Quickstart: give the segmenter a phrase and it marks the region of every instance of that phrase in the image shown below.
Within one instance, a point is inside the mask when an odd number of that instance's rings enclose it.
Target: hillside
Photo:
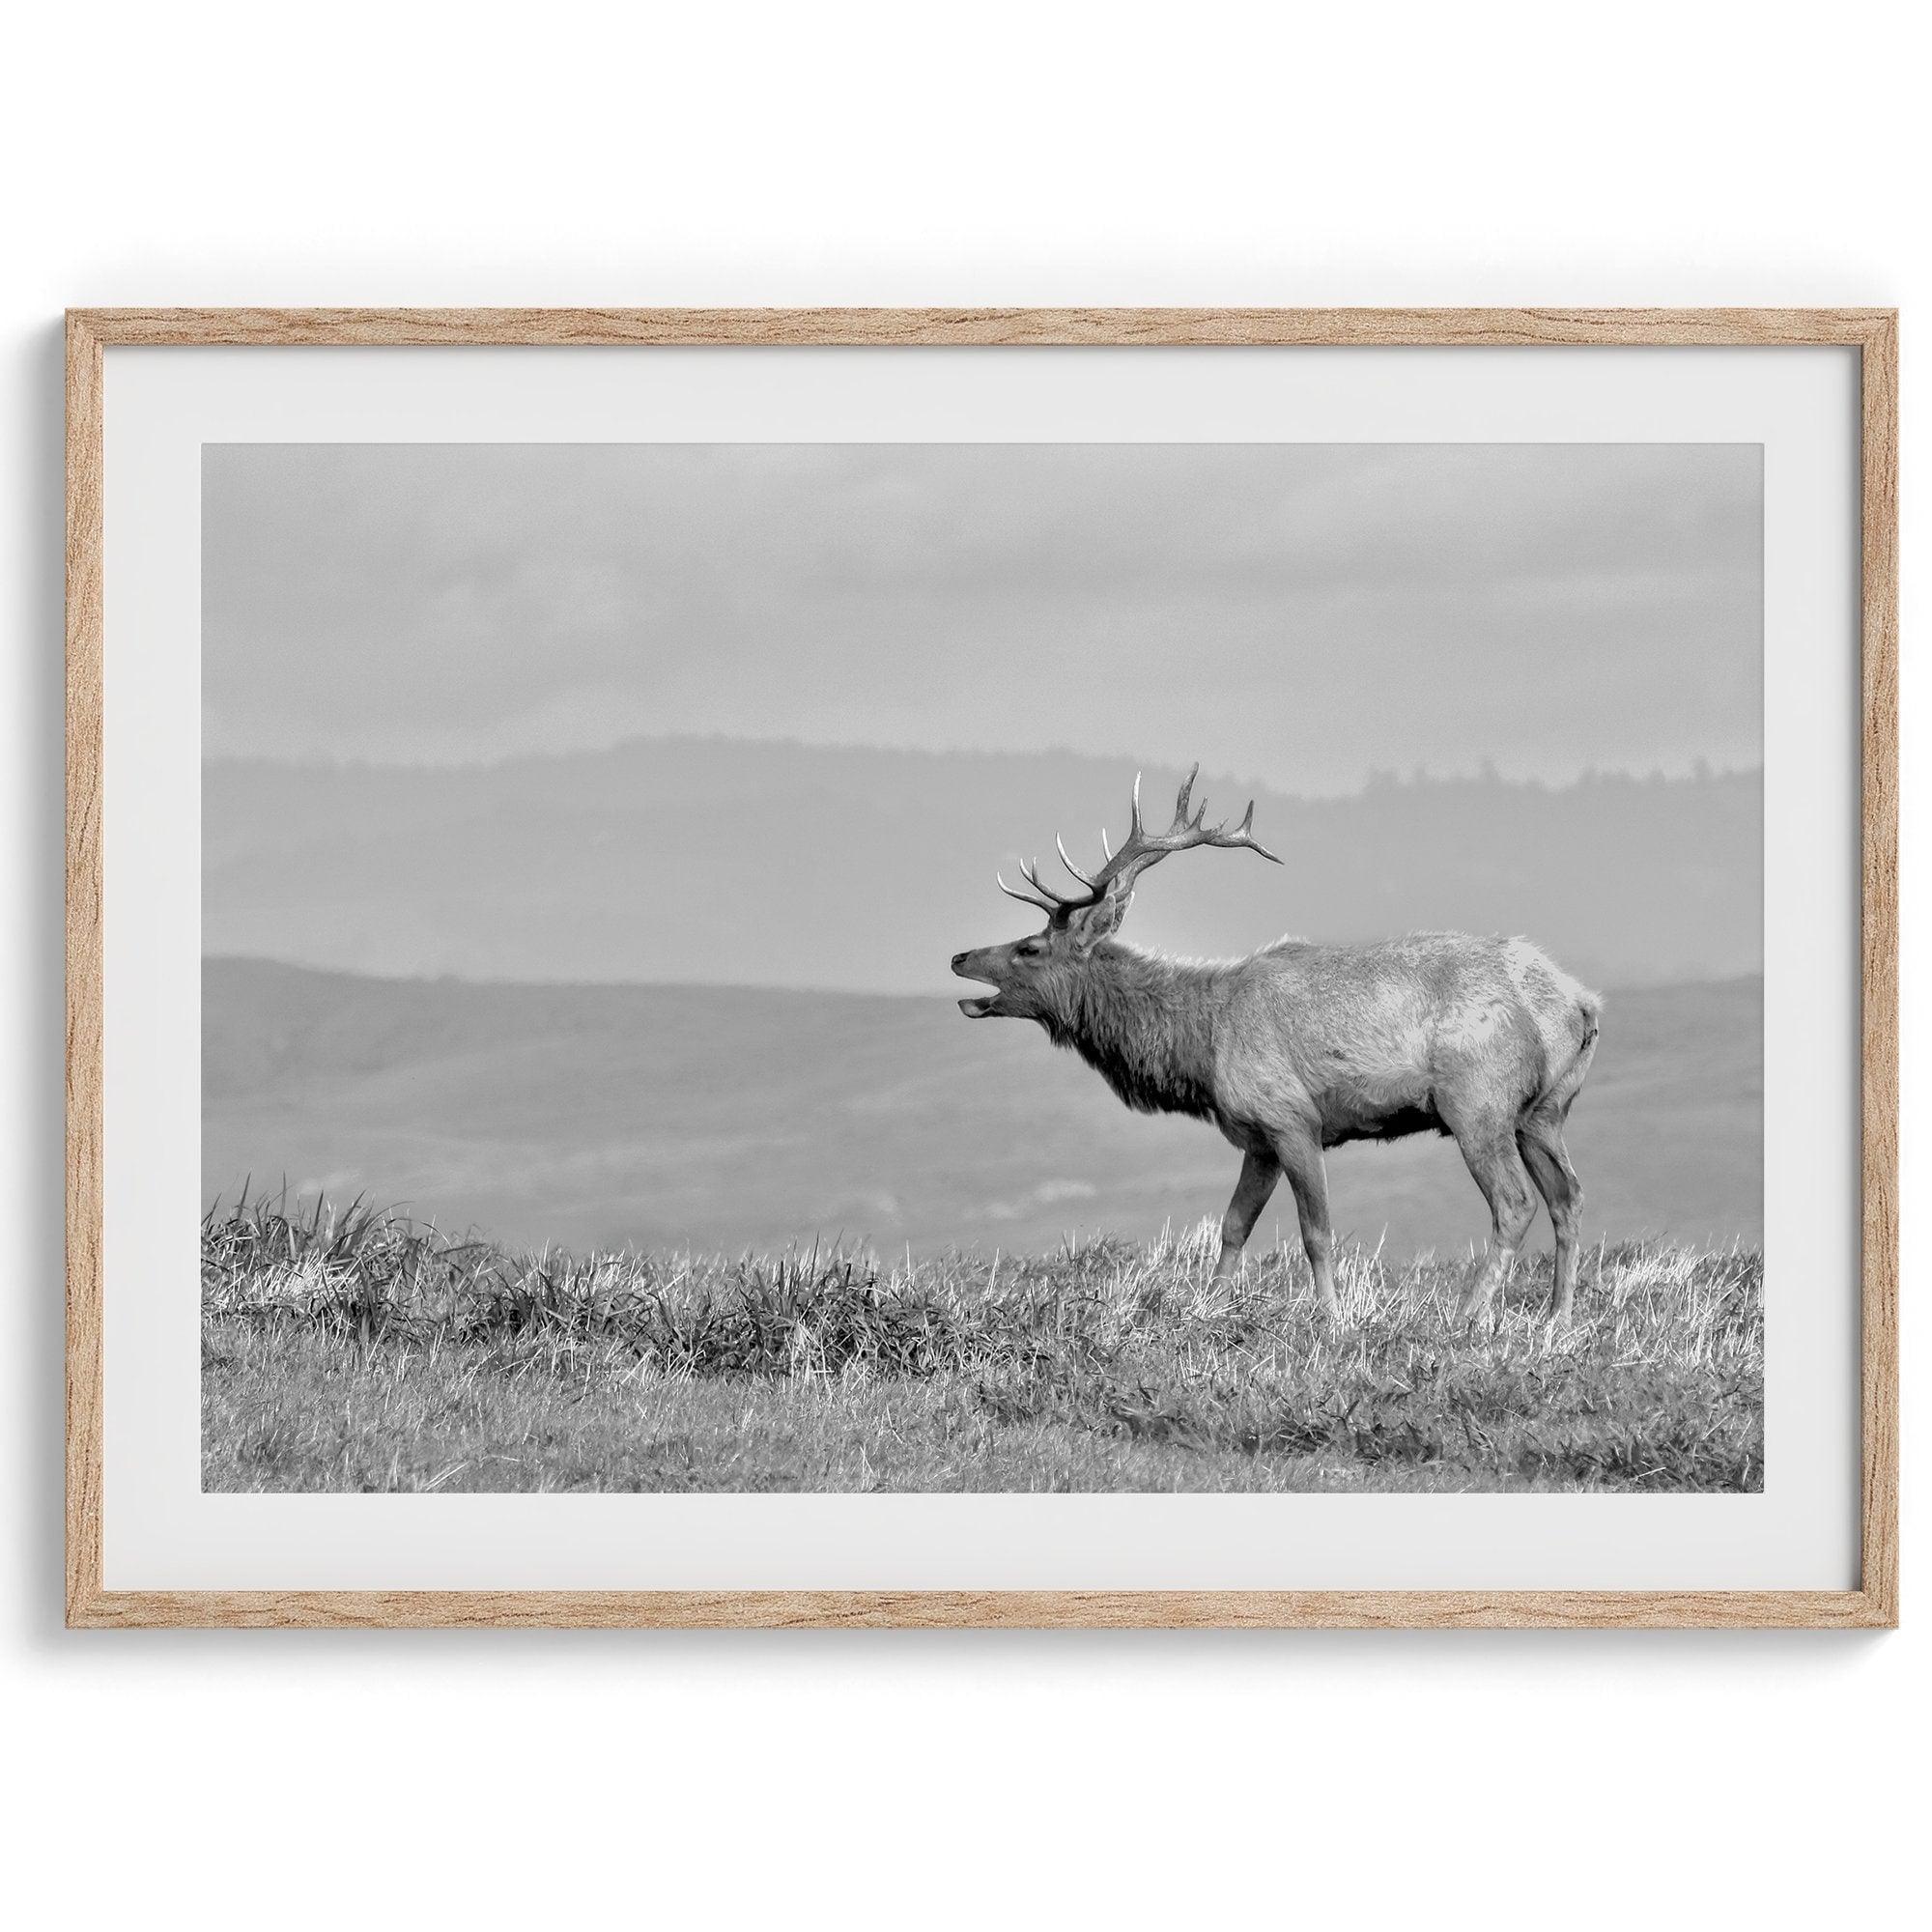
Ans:
[[[211,762],[204,778],[204,951],[383,975],[454,974],[470,979],[761,985],[943,994],[952,952],[1022,931],[1030,915],[997,895],[994,869],[1050,850],[1058,829],[1075,855],[1098,856],[1099,827],[1122,834],[1132,762],[1057,755],[930,753],[673,738],[598,753],[440,770]],[[1619,986],[1737,976],[1761,970],[1761,783],[1756,772],[1651,780],[1602,775],[1560,789],[1495,779],[1382,781],[1349,798],[1300,800],[1208,772],[1204,795],[1233,811],[1255,790],[1259,832],[1286,864],[1209,853],[1163,868],[1137,896],[1132,932],[1139,942],[1188,953],[1239,953],[1287,933],[1337,941],[1434,926],[1529,933],[1586,982]],[[1168,809],[1179,774],[1149,767],[1150,814]]]
[[[1239,1162],[1220,1137],[1200,1122],[1130,1115],[1073,1056],[1054,1051],[1031,1025],[963,1022],[949,999],[673,985],[497,984],[363,977],[214,958],[204,966],[204,1197],[232,1196],[242,1181],[412,1205],[416,1214],[524,1245],[692,1244],[733,1251],[842,1233],[925,1253],[957,1244],[1037,1252],[1071,1229],[1139,1238],[1223,1208]],[[1571,1147],[1586,1187],[1588,1236],[1755,1241],[1761,1229],[1760,982],[1738,980],[1613,992],[1595,1071],[1572,1121]],[[1463,1248],[1486,1236],[1485,1210],[1451,1144],[1432,1138],[1337,1151],[1329,1168],[1337,1230],[1403,1250]],[[1293,1213],[1284,1195],[1270,1208],[1258,1240]]]

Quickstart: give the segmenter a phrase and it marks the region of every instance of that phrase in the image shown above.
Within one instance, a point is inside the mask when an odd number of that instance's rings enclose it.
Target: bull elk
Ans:
[[[1144,828],[1136,778],[1129,836],[1091,875],[1074,865],[1056,837],[1061,861],[1081,890],[1067,895],[1044,884],[1037,862],[1021,869],[1028,891],[999,888],[1048,916],[1040,933],[954,955],[952,972],[996,990],[958,1001],[965,1016],[1030,1018],[1094,1066],[1130,1108],[1209,1119],[1244,1157],[1225,1218],[1215,1278],[1232,1276],[1259,1216],[1284,1174],[1292,1190],[1321,1313],[1337,1316],[1323,1150],[1353,1140],[1390,1140],[1427,1130],[1453,1137],[1492,1213],[1492,1244],[1466,1296],[1465,1315],[1487,1319],[1543,1198],[1555,1234],[1551,1321],[1568,1321],[1574,1300],[1580,1188],[1562,1131],[1594,1055],[1601,1003],[1526,940],[1426,932],[1373,944],[1324,946],[1287,938],[1237,960],[1202,962],[1150,953],[1115,938],[1141,874],[1172,853],[1204,846],[1249,850],[1281,864],[1253,835],[1253,802],[1238,826],[1207,826],[1207,809],[1190,804],[1198,764],[1180,787],[1172,828],[1160,835]]]

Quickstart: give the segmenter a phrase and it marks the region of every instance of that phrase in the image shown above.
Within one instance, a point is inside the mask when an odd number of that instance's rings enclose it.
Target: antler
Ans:
[[[1239,826],[1231,828],[1227,822],[1208,828],[1206,801],[1197,810],[1191,803],[1192,787],[1200,770],[1197,762],[1179,787],[1173,825],[1165,834],[1148,834],[1141,817],[1139,773],[1133,787],[1130,833],[1118,852],[1110,850],[1104,829],[1100,835],[1106,863],[1090,876],[1073,864],[1057,833],[1055,843],[1066,871],[1087,890],[1083,895],[1062,895],[1039,880],[1037,861],[1020,868],[1033,893],[1016,891],[998,878],[1001,891],[1050,915],[1094,904],[1108,896],[1124,898],[1141,873],[1169,854],[1198,846],[1252,849],[1274,864],[1282,861],[1251,836],[1255,805],[1251,799]]]

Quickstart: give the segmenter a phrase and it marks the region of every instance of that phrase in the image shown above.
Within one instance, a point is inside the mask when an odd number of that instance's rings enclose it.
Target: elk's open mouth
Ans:
[[[958,999],[957,1004],[960,1011],[968,1018],[985,1017],[997,1012],[1001,992],[996,984],[994,990],[971,997]],[[969,952],[954,956],[952,970],[956,976],[970,980],[989,978],[973,970],[976,963],[975,956]]]
[[[958,999],[957,1004],[960,1011],[968,1018],[985,1017],[997,1012],[1001,990],[995,982],[994,990],[972,997]],[[979,972],[977,968],[981,952],[964,952],[952,956],[951,966],[954,976],[969,980],[990,980],[992,976]]]

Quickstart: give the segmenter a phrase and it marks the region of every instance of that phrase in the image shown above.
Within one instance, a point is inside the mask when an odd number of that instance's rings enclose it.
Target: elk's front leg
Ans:
[[[1275,1146],[1278,1162],[1294,1194],[1303,1244],[1313,1272],[1317,1298],[1321,1315],[1331,1322],[1339,1320],[1339,1304],[1335,1287],[1332,1253],[1333,1239],[1329,1218],[1323,1158],[1319,1141],[1297,1135],[1278,1137]]]
[[[1237,1184],[1223,1219],[1220,1253],[1212,1275],[1216,1281],[1233,1276],[1239,1267],[1241,1253],[1263,1210],[1279,1181],[1281,1169],[1270,1154],[1246,1151]]]

